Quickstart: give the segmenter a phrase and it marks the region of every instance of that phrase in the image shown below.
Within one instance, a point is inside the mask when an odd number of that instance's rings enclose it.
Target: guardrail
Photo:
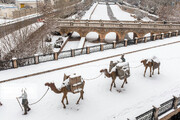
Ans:
[[[176,110],[179,105],[180,107],[180,97],[178,97],[174,96],[173,98],[161,104],[160,107],[158,107],[152,106],[155,107],[151,109],[144,113],[140,115],[135,118],[137,120],[158,120],[158,117],[164,114],[165,113],[166,113],[171,110],[174,109]]]
[[[101,51],[123,47],[125,47],[131,45],[137,44],[144,43],[157,40],[160,39],[168,38],[180,35],[180,31],[176,32],[170,33],[156,35],[140,38],[138,38],[127,40],[126,39],[122,41],[117,43],[115,42],[108,44],[102,44],[94,46],[84,48],[68,50],[69,51],[62,51],[58,56],[58,53],[57,52],[53,53],[51,53],[39,55],[36,54],[36,55],[24,58],[13,59],[8,61],[0,61],[0,71],[14,68],[26,66],[40,63],[49,61],[53,61],[55,60],[67,58],[77,56],[85,54],[88,54]]]

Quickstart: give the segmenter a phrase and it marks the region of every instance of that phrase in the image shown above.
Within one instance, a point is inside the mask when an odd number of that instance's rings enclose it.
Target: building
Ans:
[[[54,5],[54,1],[56,0],[16,0],[16,6],[19,8],[36,8],[37,7],[39,3],[45,3]]]
[[[3,18],[12,18],[13,16],[13,11],[18,10],[18,9],[15,5],[11,4],[1,4],[0,7],[0,17]]]

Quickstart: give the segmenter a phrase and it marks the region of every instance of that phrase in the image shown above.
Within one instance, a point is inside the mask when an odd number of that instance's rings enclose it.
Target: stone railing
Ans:
[[[118,22],[112,22],[108,21],[110,22],[96,21],[97,22],[93,21],[93,22],[88,20],[88,21],[73,22],[71,21],[59,21],[58,25],[60,26],[58,27],[64,27],[62,28],[68,27],[66,28],[71,27],[79,27],[77,28],[83,27],[81,28],[88,27],[90,28],[93,27],[110,28],[136,28],[147,29],[145,28],[152,29],[159,29],[168,30],[166,29],[171,30],[180,30],[180,24],[166,24],[150,23],[146,22],[148,23],[143,22],[145,23],[138,22],[140,23],[124,23],[120,21]]]
[[[163,33],[158,35],[148,36],[150,37],[137,38],[129,40],[124,39],[126,40],[117,43],[114,41],[113,43],[107,44],[102,44],[94,46],[84,48],[74,49],[66,51],[62,51],[61,53],[56,53],[58,52],[53,53],[38,55],[36,54],[33,56],[25,58],[21,58],[15,59],[17,58],[12,58],[12,60],[6,61],[0,61],[0,71],[3,70],[15,68],[24,66],[36,64],[49,61],[52,61],[65,58],[74,57],[79,55],[88,54],[95,52],[103,51],[105,50],[118,48],[122,47],[126,47],[130,45],[134,45],[142,43],[144,43],[157,40],[160,39],[168,38],[180,35],[180,31],[178,32],[174,32],[165,34]]]
[[[103,22],[104,23],[140,23],[140,22],[144,24],[148,24],[152,23],[157,24],[180,24],[180,22],[178,21],[121,21],[117,20],[119,21],[111,20],[82,20],[68,19],[61,19],[57,18],[58,21],[61,22],[72,22],[76,23],[74,22],[80,23],[78,22],[82,23],[87,22],[92,23],[96,22],[95,23]]]

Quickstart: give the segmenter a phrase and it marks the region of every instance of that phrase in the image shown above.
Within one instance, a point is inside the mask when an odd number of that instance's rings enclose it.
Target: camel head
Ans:
[[[142,62],[145,66],[147,62],[147,59],[143,59],[145,60],[141,60],[141,64]]]
[[[49,86],[49,87],[55,84],[53,83],[45,83],[45,86]]]
[[[108,70],[106,69],[101,69],[100,72],[102,73],[104,73]]]
[[[144,63],[148,60],[145,59],[140,61],[142,62],[140,63]]]
[[[104,78],[106,78],[106,74],[109,74],[107,70],[108,69],[101,69],[100,72],[105,74]]]

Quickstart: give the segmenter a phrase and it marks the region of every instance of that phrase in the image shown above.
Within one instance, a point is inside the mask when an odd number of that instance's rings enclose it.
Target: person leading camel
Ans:
[[[28,102],[27,95],[26,91],[22,89],[22,94],[19,98],[18,96],[19,99],[22,98],[22,104],[24,108],[24,114],[22,115],[26,115],[28,110],[29,111],[32,109],[28,106]]]
[[[124,54],[122,54],[121,58],[122,62],[126,62],[125,57],[124,59]]]

